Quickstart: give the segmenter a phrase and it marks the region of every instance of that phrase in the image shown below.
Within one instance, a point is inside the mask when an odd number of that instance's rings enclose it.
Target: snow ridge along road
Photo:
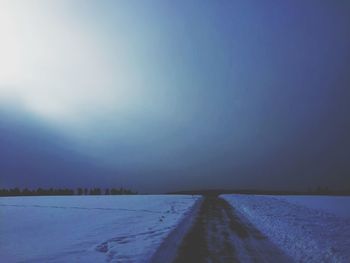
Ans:
[[[275,262],[291,262],[293,261],[278,248],[265,236],[244,218],[236,213],[227,201],[219,197],[212,196],[208,196],[204,198],[195,222],[193,226],[185,237],[181,245],[175,263],[216,262]]]
[[[274,196],[252,195],[222,195],[222,197],[253,224],[273,242],[297,262],[319,263],[322,262],[341,262],[348,263],[350,258],[350,218],[326,212],[333,209],[312,209],[311,200],[318,199],[320,203],[324,206],[328,203],[340,206],[345,210],[349,210],[350,206],[350,197],[341,197],[343,201],[339,202],[339,197],[323,197],[310,196],[288,197]],[[298,204],[293,203],[297,201],[288,201],[288,199],[298,199]],[[328,202],[324,202],[324,198],[328,198]],[[343,202],[347,198],[349,202]],[[319,203],[316,207],[322,207]]]
[[[153,255],[150,261],[152,263],[156,263],[173,262],[175,259],[180,246],[182,243],[184,238],[192,227],[195,222],[200,208],[202,203],[203,198],[199,198],[189,211],[185,212],[183,217],[175,229],[174,228],[158,248],[156,252]]]

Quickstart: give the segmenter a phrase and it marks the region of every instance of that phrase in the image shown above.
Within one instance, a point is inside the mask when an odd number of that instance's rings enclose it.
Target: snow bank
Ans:
[[[177,226],[167,237],[158,248],[158,249],[153,255],[150,262],[155,263],[173,262],[176,258],[179,249],[186,235],[196,221],[197,215],[202,204],[202,200],[196,202],[196,203],[188,213],[186,213],[182,220]]]
[[[192,208],[198,197],[182,196],[141,196],[83,196],[61,197],[18,197],[0,198],[0,257],[3,262],[101,262],[147,262],[155,252],[162,242]]]
[[[350,218],[340,217],[320,210],[312,209],[300,203],[291,202],[278,197],[251,195],[222,195],[233,207],[250,221],[262,232],[267,236],[287,254],[297,261],[302,262],[349,262],[350,254]],[[344,209],[348,209],[350,198],[347,203],[344,203]]]

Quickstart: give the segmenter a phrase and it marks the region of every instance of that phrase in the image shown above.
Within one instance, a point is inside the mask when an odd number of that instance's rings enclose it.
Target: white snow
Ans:
[[[308,207],[308,208],[317,210],[333,214],[339,217],[350,218],[350,197],[346,196],[275,196],[278,198],[282,199],[291,203],[297,204]]]
[[[87,196],[53,197],[0,197],[0,258],[2,262],[109,262],[147,262],[156,251],[162,242],[191,209],[199,197],[169,195],[143,196],[138,195],[134,196]]]
[[[316,197],[312,196],[296,197],[283,197],[251,195],[222,195],[238,212],[244,216],[272,241],[297,262],[349,262],[350,254],[350,218],[338,213],[342,210],[350,211],[350,197]],[[336,202],[338,207],[334,210],[331,206]]]

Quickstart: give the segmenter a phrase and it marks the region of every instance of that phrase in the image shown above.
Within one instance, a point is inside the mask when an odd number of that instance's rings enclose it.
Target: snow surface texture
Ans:
[[[147,262],[170,232],[174,229],[181,220],[191,209],[199,197],[183,196],[138,196],[84,196],[62,197],[18,197],[0,198],[0,261],[9,263],[14,262]]]
[[[314,209],[333,214],[339,217],[350,218],[350,197],[346,196],[276,196],[276,197],[287,201],[293,203],[308,207],[309,208]]]
[[[249,220],[262,232],[267,236],[287,254],[299,262],[349,262],[350,254],[350,218],[341,217],[319,210],[310,208],[310,200],[307,199],[315,197],[303,197],[307,205],[303,205],[302,199],[299,199],[298,203],[289,201],[280,197],[263,196],[253,195],[222,195],[235,209]],[[350,197],[346,197],[349,201],[342,203],[344,210],[350,210]],[[326,204],[332,203],[328,201]]]

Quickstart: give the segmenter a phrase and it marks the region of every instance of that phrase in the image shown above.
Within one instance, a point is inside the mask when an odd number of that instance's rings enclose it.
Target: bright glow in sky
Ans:
[[[101,167],[105,167],[141,187],[198,188],[235,186],[246,187],[275,186],[286,187],[313,184],[315,175],[320,183],[326,185],[343,185],[350,168],[348,162],[350,135],[349,112],[350,3],[343,1],[273,1],[165,1],[161,0],[141,1],[75,0],[0,0],[0,109],[15,109],[22,112],[16,120],[24,127],[19,133],[12,114],[5,110],[0,121],[0,143],[5,144],[12,140],[16,143],[7,147],[23,166],[15,164],[11,167],[11,155],[0,148],[0,166],[4,167],[0,174],[17,174],[20,182],[22,173],[31,169],[31,176],[42,174],[42,178],[32,182],[50,181],[51,168],[58,159],[80,159],[58,149],[64,148],[91,158]],[[25,166],[28,157],[23,149],[30,149],[31,156],[47,157],[47,151],[64,157],[47,159],[47,171],[34,161]],[[54,139],[37,143],[32,138],[48,137],[48,130],[65,138],[69,143]],[[38,151],[36,144],[42,144],[43,152]],[[341,179],[334,181],[332,174],[336,174]],[[109,180],[121,180],[110,175]],[[15,184],[10,177],[5,181]],[[67,171],[73,171],[66,162]],[[23,160],[16,156],[24,153]]]
[[[130,51],[123,41],[114,41],[112,51],[106,38],[100,40],[99,32],[89,29],[84,18],[72,15],[72,8],[67,1],[0,1],[0,33],[1,37],[0,46],[0,99],[16,98],[19,102],[30,110],[50,120],[61,121],[77,120],[97,109],[111,111],[121,114],[136,107],[144,93],[139,89],[143,73],[131,64],[136,62],[128,55]],[[113,39],[124,38],[123,33],[115,29]]]

